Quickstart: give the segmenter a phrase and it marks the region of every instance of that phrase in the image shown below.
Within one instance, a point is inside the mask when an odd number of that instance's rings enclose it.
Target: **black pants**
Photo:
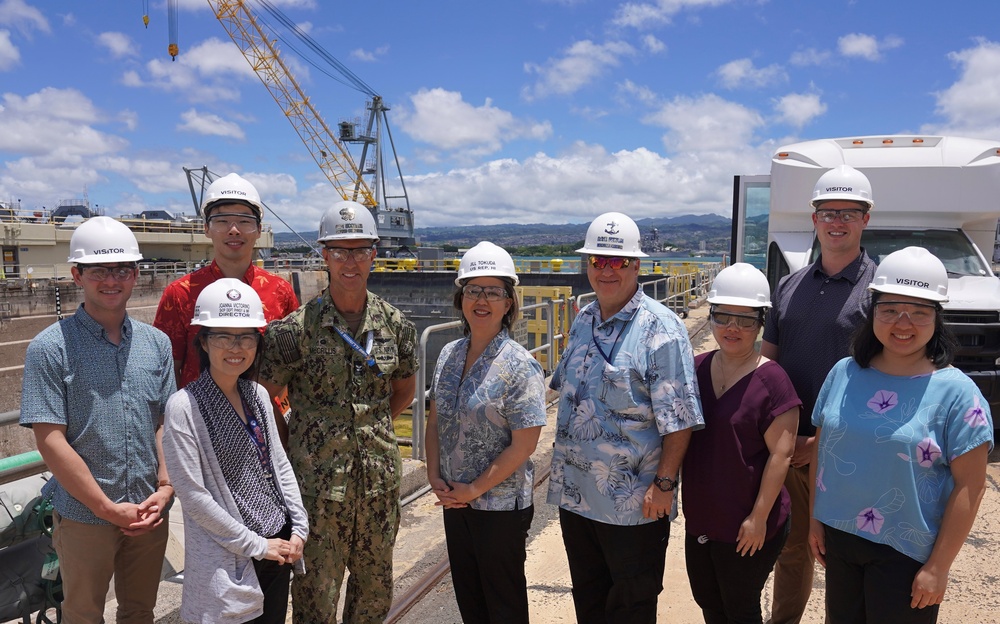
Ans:
[[[662,587],[670,525],[668,517],[650,523],[630,526],[613,525],[595,521],[560,508],[559,512],[561,528],[572,580],[572,591],[578,624],[652,624],[656,622],[657,599]]]
[[[865,539],[824,525],[826,548],[826,598],[827,620],[829,624],[853,624],[890,622],[894,624],[932,624],[937,621],[939,605],[916,609],[910,607],[912,583],[922,564],[887,545],[875,543]]]
[[[693,596],[702,611],[706,624],[762,624],[760,597],[762,590],[787,538],[789,525],[787,521],[782,529],[751,556],[741,556],[734,543],[711,541],[700,542],[697,536],[687,534],[685,542],[686,566]]]
[[[526,541],[533,517],[534,507],[530,506],[525,509],[509,511],[484,511],[468,508],[444,509],[444,524],[452,578],[459,610],[465,624],[528,623],[527,587],[524,569],[526,557]]]
[[[258,560],[254,559],[253,563],[260,587],[264,596],[263,614],[253,620],[251,624],[282,624],[286,621],[289,593],[289,587],[292,568],[292,564],[280,564],[276,561],[267,559]],[[270,537],[289,540],[291,536],[291,525],[290,520],[278,534]]]

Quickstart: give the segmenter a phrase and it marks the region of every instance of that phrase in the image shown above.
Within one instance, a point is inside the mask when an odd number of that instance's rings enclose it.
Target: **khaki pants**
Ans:
[[[117,619],[118,624],[151,624],[169,531],[166,515],[160,525],[148,533],[135,537],[128,537],[122,534],[120,528],[112,525],[92,525],[73,521],[54,514],[53,544],[58,555],[65,598],[62,605],[63,620],[64,624],[99,624],[103,622],[107,594],[113,575],[115,582],[115,593],[118,604]]]
[[[800,468],[790,467],[786,476],[785,485],[789,493],[791,502],[790,530],[787,540],[774,568],[774,595],[771,622],[775,624],[796,624],[800,621],[808,601],[813,583],[814,561],[808,540],[811,512],[809,508],[809,465]]]

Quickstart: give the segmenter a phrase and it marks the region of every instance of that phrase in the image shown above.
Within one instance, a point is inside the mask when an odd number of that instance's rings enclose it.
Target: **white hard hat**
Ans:
[[[245,327],[260,328],[267,325],[260,297],[249,285],[235,278],[221,278],[205,287],[199,295],[197,299],[191,324],[209,327],[225,327],[238,328]]]
[[[338,240],[369,239],[377,242],[379,239],[375,222],[371,213],[365,206],[353,201],[341,201],[328,208],[320,220],[318,242]]]
[[[718,305],[727,305],[746,306],[758,308],[770,308],[772,304],[770,300],[770,287],[764,274],[758,269],[747,263],[735,263],[719,272],[714,281],[708,295],[708,303]]]
[[[246,205],[252,209],[257,219],[262,219],[263,207],[258,191],[251,183],[235,173],[231,173],[212,182],[206,191],[201,207],[202,216],[208,217],[213,204],[237,203]]]
[[[589,226],[584,243],[584,247],[576,250],[577,253],[584,253],[595,255],[636,257],[649,257],[640,249],[640,235],[638,227],[632,219],[622,213],[614,212],[608,212],[597,217]]]
[[[78,226],[71,236],[68,262],[85,264],[102,263],[137,262],[142,259],[136,238],[130,229],[123,223],[107,216],[96,216],[89,219]]]
[[[483,241],[468,250],[461,259],[455,284],[460,287],[467,281],[476,277],[490,276],[511,279],[516,286],[519,282],[514,262],[510,254],[500,247],[490,242]]]
[[[948,302],[948,283],[947,270],[938,258],[922,247],[911,246],[894,252],[885,257],[877,268],[873,282],[869,286],[870,290],[882,293],[902,295],[925,299],[936,302]]]
[[[866,204],[871,210],[874,206],[871,182],[863,173],[856,169],[847,165],[841,165],[824,173],[815,184],[810,205],[815,209],[819,207],[819,203],[834,200],[842,200],[860,202]]]

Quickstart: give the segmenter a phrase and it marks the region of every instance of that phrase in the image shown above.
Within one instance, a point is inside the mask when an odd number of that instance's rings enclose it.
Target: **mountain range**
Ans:
[[[502,247],[572,244],[583,241],[590,222],[559,224],[503,224],[417,228],[414,233],[421,245],[469,247],[483,240],[488,240]],[[671,217],[641,219],[636,222],[645,241],[655,239],[662,245],[668,245],[681,249],[698,249],[703,241],[707,250],[719,249],[728,250],[732,222],[730,218],[715,214],[691,215]],[[273,237],[277,248],[301,244],[301,240],[292,232],[276,232]],[[311,241],[316,239],[317,231],[299,233],[303,238]]]

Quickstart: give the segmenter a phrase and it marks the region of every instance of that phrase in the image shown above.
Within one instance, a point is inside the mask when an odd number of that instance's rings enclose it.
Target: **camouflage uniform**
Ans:
[[[333,328],[351,331],[326,292],[267,329],[261,377],[288,387],[292,413],[289,423],[289,456],[299,482],[304,504],[310,519],[310,533],[304,552],[307,574],[294,579],[292,591],[294,622],[335,623],[337,605],[346,567],[350,571],[343,622],[384,622],[392,601],[392,550],[399,524],[399,497],[401,462],[393,431],[389,400],[392,382],[415,374],[416,329],[397,309],[369,291],[363,320],[354,338],[364,348],[370,331],[373,339],[371,351],[383,376],[379,377]]]

